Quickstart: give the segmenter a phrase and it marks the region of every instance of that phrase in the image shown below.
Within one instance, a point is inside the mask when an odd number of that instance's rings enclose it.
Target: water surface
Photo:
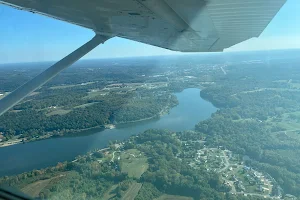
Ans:
[[[82,136],[53,138],[29,143],[10,146],[4,148],[0,148],[0,176],[16,174],[35,169],[39,169],[55,165],[60,162],[73,160],[77,155],[81,155],[96,148],[102,148],[106,146],[110,140],[122,140],[128,138],[132,135],[140,133],[148,129],[168,129],[174,131],[180,131],[194,129],[195,124],[210,117],[216,110],[216,109],[211,103],[204,100],[200,97],[200,89],[191,88],[175,94],[180,104],[171,109],[169,113],[157,119],[149,120],[141,122],[122,125],[119,126],[115,129],[100,131],[101,132],[93,130],[95,133]]]

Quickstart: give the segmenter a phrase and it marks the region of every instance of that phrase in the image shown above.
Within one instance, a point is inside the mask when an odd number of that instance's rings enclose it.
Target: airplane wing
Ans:
[[[250,38],[259,36],[286,1],[287,0],[50,0],[0,0],[1,3],[32,12],[41,14],[94,30],[98,34],[110,37],[116,36],[172,50],[186,52],[222,51],[227,48]]]

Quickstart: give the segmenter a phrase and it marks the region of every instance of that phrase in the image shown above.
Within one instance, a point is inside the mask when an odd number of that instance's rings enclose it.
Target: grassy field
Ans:
[[[133,183],[132,184],[126,192],[122,198],[122,200],[130,200],[134,199],[137,195],[142,186],[142,184],[140,183],[135,182]]]
[[[290,83],[290,86],[294,88],[300,89],[300,83]]]
[[[59,86],[55,86],[49,88],[51,89],[62,89],[69,88],[77,86],[78,85],[63,85]]]
[[[290,81],[288,80],[276,80],[272,82],[282,83],[286,83]]]
[[[61,178],[65,176],[65,174],[62,174],[55,177],[49,179],[37,181],[33,183],[27,185],[23,188],[22,189],[23,192],[33,197],[38,197],[40,192],[48,186],[53,184],[60,180]]]
[[[97,96],[101,96],[99,95],[103,96],[107,94],[109,92],[97,91],[95,92],[90,92],[86,95],[88,96],[83,97],[83,99],[87,99],[96,97]]]
[[[298,131],[286,131],[286,136],[290,139],[295,140],[299,142],[300,142],[300,133],[299,135]]]
[[[155,199],[156,200],[193,200],[193,198],[189,197],[174,195],[169,195],[165,194],[161,196],[160,197]]]
[[[277,124],[281,127],[286,129],[287,130],[300,130],[300,123],[294,122],[280,122]]]
[[[142,186],[142,184],[141,183],[133,182],[128,189],[124,194],[121,199],[124,200],[130,200],[134,199],[137,195]],[[116,191],[115,191],[118,186],[118,184],[114,184],[116,185],[111,186],[107,192],[101,197],[102,200],[106,200],[113,199],[116,195]]]
[[[127,172],[130,178],[131,177],[140,178],[141,176],[148,168],[147,158],[139,151],[135,149],[130,149],[121,154],[121,168],[122,172]]]
[[[64,115],[70,112],[71,112],[71,110],[57,109],[55,110],[54,110],[46,114],[46,116],[59,115]]]
[[[294,112],[286,113],[282,114],[280,118],[270,118],[266,121],[281,127],[285,129],[287,130],[285,131],[291,131],[300,130],[300,122],[299,124],[300,118],[300,111],[296,112]]]
[[[56,108],[52,109],[54,108],[47,109],[48,111],[48,113],[46,113],[46,116],[59,115],[63,115],[67,114],[73,110],[66,110],[62,108],[58,107]],[[94,102],[90,103],[88,103],[73,107],[75,108],[73,109],[81,108],[85,108],[94,104],[96,103]]]
[[[50,87],[50,89],[62,89],[74,87],[79,86],[89,85],[94,83],[96,82],[85,82],[87,83],[77,84],[63,85]]]
[[[281,156],[284,157],[298,158],[299,155],[298,154],[299,151],[291,150],[286,150],[280,149],[282,150],[276,150],[276,153]]]
[[[101,199],[103,200],[107,200],[111,199],[116,196],[116,193],[114,191],[117,187],[119,185],[116,185],[118,184],[114,185],[103,195]]]
[[[73,107],[76,109],[77,108],[85,108],[92,105],[96,103],[97,102],[91,102],[93,103],[88,103],[77,106]]]

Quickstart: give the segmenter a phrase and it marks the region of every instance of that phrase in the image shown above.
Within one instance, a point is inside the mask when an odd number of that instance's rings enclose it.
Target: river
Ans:
[[[159,118],[140,122],[121,125],[116,127],[116,129],[108,129],[101,131],[97,131],[93,130],[93,132],[84,136],[54,138],[23,144],[19,144],[2,148],[0,148],[0,176],[11,175],[16,174],[35,169],[39,169],[55,165],[60,162],[73,160],[77,155],[81,155],[96,148],[102,148],[106,146],[110,140],[122,140],[128,138],[132,135],[140,133],[148,129],[168,129],[174,131],[180,131],[194,129],[195,124],[210,117],[217,109],[211,103],[204,100],[200,97],[200,89],[192,88],[188,88],[179,93],[175,93],[179,102],[177,106],[171,109],[169,113]]]

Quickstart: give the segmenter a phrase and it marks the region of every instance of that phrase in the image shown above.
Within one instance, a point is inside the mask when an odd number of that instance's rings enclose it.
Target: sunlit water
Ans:
[[[55,165],[60,162],[73,160],[77,155],[81,155],[96,148],[102,148],[106,146],[110,140],[123,140],[130,137],[132,135],[140,133],[148,129],[166,129],[174,131],[180,131],[194,129],[195,124],[202,120],[209,118],[216,110],[214,106],[200,97],[200,89],[191,88],[175,94],[180,104],[171,109],[169,114],[163,116],[158,119],[123,125],[111,130],[106,130],[99,132],[91,133],[91,131],[87,132],[90,134],[83,136],[54,138],[40,141],[0,148],[0,176],[10,175]]]

